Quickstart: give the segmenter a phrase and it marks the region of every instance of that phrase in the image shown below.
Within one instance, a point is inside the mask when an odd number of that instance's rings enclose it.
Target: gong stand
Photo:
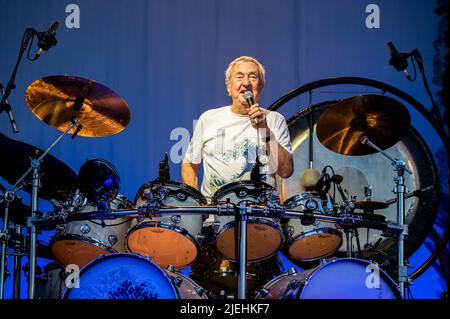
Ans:
[[[406,188],[404,182],[404,173],[405,171],[412,175],[413,174],[410,170],[406,168],[406,161],[395,159],[386,153],[381,149],[370,141],[365,135],[361,140],[361,143],[370,146],[382,154],[391,161],[398,175],[394,179],[396,185],[393,192],[397,194],[397,223],[402,227],[402,231],[398,236],[398,274],[399,290],[401,299],[405,299],[405,286],[410,282],[407,271],[407,267],[405,263],[404,247],[405,239],[408,234],[408,226],[405,222],[406,217],[405,206],[405,198]]]

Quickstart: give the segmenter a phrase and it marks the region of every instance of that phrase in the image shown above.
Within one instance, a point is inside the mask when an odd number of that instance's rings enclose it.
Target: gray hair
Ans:
[[[225,82],[228,88],[231,78],[231,72],[233,68],[237,63],[242,62],[252,62],[256,65],[258,70],[258,74],[263,86],[265,85],[265,70],[262,64],[256,59],[252,57],[248,56],[240,56],[231,62],[225,72]]]

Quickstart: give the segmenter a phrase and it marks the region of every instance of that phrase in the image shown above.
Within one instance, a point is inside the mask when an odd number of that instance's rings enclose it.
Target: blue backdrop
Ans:
[[[108,159],[117,169],[121,178],[121,193],[132,199],[142,183],[157,177],[159,163],[165,152],[169,152],[172,177],[180,181],[180,160],[193,128],[193,123],[204,110],[229,104],[224,82],[224,72],[229,62],[239,55],[255,56],[265,65],[267,73],[267,82],[260,104],[266,107],[290,90],[307,83],[324,78],[344,76],[359,76],[385,82],[410,94],[427,107],[431,106],[421,81],[409,82],[388,64],[389,56],[385,42],[392,41],[400,51],[420,50],[430,83],[436,73],[432,63],[436,53],[433,43],[438,37],[440,18],[434,12],[437,5],[434,1],[399,1],[377,0],[375,12],[366,0],[318,1],[284,0],[215,1],[209,0],[113,0],[78,0],[74,2],[55,0],[44,0],[36,2],[0,0],[0,79],[5,86],[15,63],[24,30],[29,26],[44,32],[55,19],[62,23],[57,32],[58,44],[34,63],[23,59],[16,81],[17,87],[9,97],[20,132],[13,135],[6,113],[0,114],[0,132],[18,140],[46,149],[60,132],[37,119],[29,110],[24,98],[26,89],[34,80],[51,75],[76,75],[94,80],[112,89],[127,101],[131,112],[131,121],[124,131],[116,135],[98,138],[77,137],[74,141],[66,137],[51,152],[76,172],[87,158],[98,157]],[[413,283],[412,291],[415,298],[439,298],[442,291],[447,290],[442,271],[437,263]],[[425,120],[412,111],[412,123],[425,138],[434,155],[443,147],[436,133]],[[435,248],[429,241],[409,261],[417,268]],[[304,106],[296,104],[279,110],[287,118]],[[444,191],[448,195],[448,162],[442,172]],[[441,85],[434,80],[430,87],[435,96]],[[11,298],[11,277],[7,283],[6,297]],[[43,233],[39,239],[46,240],[49,234]],[[49,261],[39,259],[40,266]],[[26,288],[21,294],[26,297]]]

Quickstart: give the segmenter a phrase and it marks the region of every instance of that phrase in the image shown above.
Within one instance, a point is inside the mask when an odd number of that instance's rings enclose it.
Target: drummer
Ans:
[[[231,98],[231,105],[211,109],[201,114],[182,163],[181,173],[183,182],[198,189],[198,166],[203,160],[203,178],[201,186],[201,193],[209,200],[219,188],[229,183],[244,180],[250,180],[251,172],[255,165],[257,153],[262,165],[259,172],[262,181],[276,188],[276,174],[283,178],[287,178],[293,174],[293,159],[289,132],[285,119],[281,114],[261,108],[258,102],[265,84],[265,69],[255,58],[247,56],[240,56],[230,63],[225,73],[225,82],[228,94]],[[244,94],[247,90],[253,93],[253,105],[249,105]],[[259,144],[257,139],[259,132]]]

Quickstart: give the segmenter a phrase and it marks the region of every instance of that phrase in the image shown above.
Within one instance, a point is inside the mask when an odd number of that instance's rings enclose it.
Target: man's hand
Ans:
[[[257,103],[250,107],[248,114],[251,120],[252,127],[257,128],[267,128],[267,125],[266,116],[269,111],[260,107]]]

